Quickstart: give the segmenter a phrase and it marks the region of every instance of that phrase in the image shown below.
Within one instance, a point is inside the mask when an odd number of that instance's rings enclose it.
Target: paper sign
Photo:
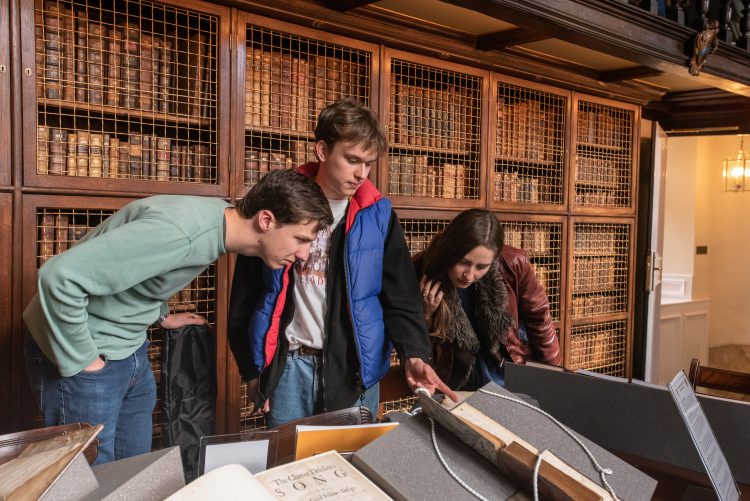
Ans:
[[[728,464],[688,379],[681,369],[669,384],[668,388],[688,429],[690,435],[720,501],[733,501],[739,499],[740,494]]]

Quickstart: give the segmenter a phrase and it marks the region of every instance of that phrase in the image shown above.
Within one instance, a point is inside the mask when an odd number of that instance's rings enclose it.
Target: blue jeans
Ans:
[[[55,366],[43,355],[31,336],[26,335],[24,351],[28,376],[38,404],[42,412],[45,426],[53,426],[80,422],[105,425],[98,437],[100,441],[95,465],[150,452],[152,435],[152,414],[156,401],[156,385],[147,354],[148,340],[132,355],[122,360],[106,360],[104,368],[94,371],[82,371],[72,377],[62,377]]]
[[[269,428],[273,428],[291,421],[321,413],[324,407],[322,385],[322,365],[320,356],[310,355],[300,355],[298,350],[287,351],[285,369],[270,399],[270,411],[266,416],[266,422]],[[366,406],[376,417],[379,403],[379,384],[376,383],[356,399],[352,406]]]

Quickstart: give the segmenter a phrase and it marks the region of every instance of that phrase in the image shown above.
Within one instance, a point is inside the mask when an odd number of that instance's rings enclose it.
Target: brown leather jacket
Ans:
[[[562,365],[562,355],[549,308],[549,301],[543,286],[538,281],[525,251],[506,245],[501,252],[499,260],[499,268],[507,287],[509,299],[507,308],[518,326],[519,316],[525,326],[529,345],[524,345],[518,338],[517,327],[507,337],[506,347],[514,363],[524,363],[529,359],[553,365]]]

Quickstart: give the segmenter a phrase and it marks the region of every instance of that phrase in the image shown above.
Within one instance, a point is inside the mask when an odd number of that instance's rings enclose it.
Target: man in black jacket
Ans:
[[[404,366],[406,379],[411,388],[424,387],[431,391],[439,390],[454,396],[427,363],[431,348],[422,319],[421,297],[401,227],[388,199],[384,198],[367,178],[370,170],[387,147],[386,136],[375,115],[368,109],[349,100],[341,100],[330,105],[321,112],[315,132],[318,162],[302,165],[298,171],[314,177],[328,199],[334,216],[334,225],[318,233],[308,258],[275,273],[264,267],[260,260],[239,256],[236,264],[230,301],[229,342],[241,374],[248,382],[248,391],[257,408],[266,414],[267,423],[272,427],[307,416],[357,405],[367,406],[375,415],[379,398],[378,382],[388,370],[391,348],[394,344]]]

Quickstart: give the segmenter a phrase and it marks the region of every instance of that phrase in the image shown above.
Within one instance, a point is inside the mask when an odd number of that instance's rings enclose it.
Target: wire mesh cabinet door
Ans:
[[[640,107],[579,94],[574,94],[573,109],[572,154],[573,178],[570,184],[571,211],[575,213],[585,213],[605,215],[635,215],[637,196],[637,166],[639,147]]]
[[[228,192],[229,101],[218,96],[229,96],[229,53],[228,26],[230,20],[228,8],[192,0],[188,2],[107,0],[22,0],[22,54],[25,70],[23,84],[24,156],[37,161],[25,163],[25,184],[35,186],[147,193],[185,193],[226,196]]]

